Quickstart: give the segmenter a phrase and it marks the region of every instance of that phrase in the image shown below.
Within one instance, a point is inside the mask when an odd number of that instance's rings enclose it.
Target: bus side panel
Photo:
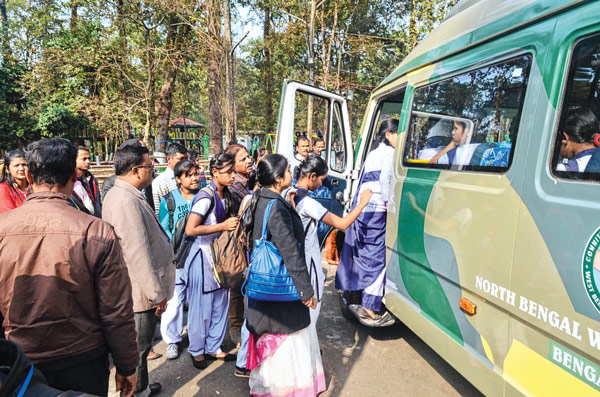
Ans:
[[[507,177],[401,168],[401,155],[404,149],[400,146],[396,152],[396,163],[401,169],[388,213],[387,238],[388,258],[386,296],[387,307],[482,391],[491,395],[502,395],[503,385],[501,374],[502,364],[507,351],[508,327],[508,316],[499,299],[484,300],[474,290],[477,277],[502,279],[509,283],[511,262],[519,200]],[[465,297],[478,305],[477,314],[471,318],[459,309],[460,297]],[[413,88],[409,85],[400,127],[406,131]],[[404,142],[406,132],[401,132],[397,142]]]
[[[538,58],[533,43],[544,42],[551,37],[555,21],[550,20],[526,31],[518,32],[482,47],[474,49],[435,66],[435,74],[428,68],[412,76],[409,87],[423,85],[428,72],[433,82],[451,70],[463,70],[484,60],[505,59],[525,51],[533,54],[532,75],[538,73],[526,94],[519,135],[515,144],[513,162],[506,174],[445,171],[405,168],[401,163],[406,137],[399,134],[396,156],[398,174],[394,200],[396,208],[389,211],[386,242],[389,254],[385,305],[485,394],[503,395],[503,371],[509,348],[509,312],[514,310],[513,301],[517,297],[509,290],[514,253],[515,235],[519,214],[523,206],[519,192],[524,181],[523,170],[527,164],[528,146],[534,121],[527,116],[535,111],[538,92],[543,91],[543,82],[537,70]],[[462,296],[477,305],[477,314],[470,316],[459,310],[459,301]],[[439,330],[448,336],[439,340]]]
[[[538,106],[533,134],[538,137],[537,143],[530,145],[530,164],[524,170],[527,182],[519,192],[524,204],[519,216],[511,290],[517,294],[510,330],[510,349],[505,370],[507,379],[517,391],[550,395],[597,395],[600,389],[600,305],[595,307],[593,294],[586,292],[591,282],[586,280],[585,263],[590,247],[600,228],[600,185],[596,182],[561,179],[553,175],[550,169],[550,160],[554,151],[554,139],[558,132],[556,128],[561,109],[568,107],[563,98],[571,50],[580,38],[600,32],[598,20],[599,1],[569,11],[560,16],[552,42],[546,47],[549,58],[543,73],[548,92],[542,92],[537,100]]]

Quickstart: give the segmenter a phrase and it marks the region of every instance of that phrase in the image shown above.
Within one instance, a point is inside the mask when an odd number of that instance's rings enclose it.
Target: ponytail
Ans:
[[[246,238],[246,243],[250,252],[253,247],[253,231],[255,219],[255,214],[258,202],[263,188],[271,186],[275,184],[277,178],[283,178],[288,165],[288,161],[284,156],[277,154],[269,154],[262,159],[258,164],[256,173],[258,184],[251,201],[243,221],[244,231]]]
[[[324,175],[328,173],[329,169],[326,162],[319,156],[311,154],[306,159],[302,160],[297,168],[296,168],[294,176],[296,180],[299,180],[310,174],[314,172],[318,176]]]

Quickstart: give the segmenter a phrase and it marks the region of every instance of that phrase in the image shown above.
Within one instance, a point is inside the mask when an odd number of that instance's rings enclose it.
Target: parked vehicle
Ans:
[[[362,163],[373,147],[373,137],[382,119],[393,117],[400,120],[395,156],[394,192],[388,206],[386,242],[387,264],[385,304],[389,310],[486,395],[586,395],[600,392],[600,149],[600,128],[596,128],[600,105],[600,1],[550,0],[463,0],[372,93],[353,155],[345,97],[289,80],[284,86],[277,140],[277,152],[287,155],[294,166],[293,135],[307,130],[308,97],[316,110],[312,124],[325,129],[331,195],[320,199],[335,213],[347,211],[354,194]],[[574,138],[575,122],[597,129]],[[462,127],[465,138],[452,145],[453,129]],[[434,156],[446,148],[448,152],[432,163]],[[587,121],[576,121],[583,108]]]

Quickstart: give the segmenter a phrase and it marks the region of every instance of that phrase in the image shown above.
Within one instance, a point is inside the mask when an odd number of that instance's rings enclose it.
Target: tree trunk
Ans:
[[[119,63],[118,74],[118,88],[121,94],[121,111],[122,113],[121,122],[117,131],[129,130],[130,126],[125,113],[128,112],[128,101],[125,75],[124,70],[127,64],[126,54],[127,44],[127,36],[125,28],[125,20],[123,6],[124,8],[124,0],[118,0],[117,15],[117,22],[119,34],[119,48],[121,53],[117,60]]]
[[[418,41],[417,18],[417,6],[418,0],[412,0],[412,5],[410,15],[409,25],[408,29],[409,33],[408,42],[408,53],[417,45]]]
[[[217,0],[207,0],[208,25],[209,37],[207,60],[207,79],[209,99],[209,121],[210,125],[209,132],[210,141],[209,146],[209,153],[215,155],[223,151],[223,140],[222,89],[220,68],[221,54],[223,54],[221,43],[221,27],[219,11],[220,6]]]
[[[308,24],[307,44],[309,57],[309,84],[314,85],[315,83],[315,71],[314,36],[315,26],[316,4],[316,0],[311,0],[310,18]],[[306,132],[309,143],[312,147],[313,111],[313,95],[308,95],[307,114],[307,130]]]
[[[273,112],[272,71],[272,63],[270,47],[270,38],[271,16],[270,4],[265,1],[263,33],[263,61],[264,65],[263,74],[263,84],[265,95],[265,107],[264,111],[265,117],[265,133],[272,133],[275,129],[275,124],[273,116]]]
[[[146,66],[148,75],[147,76],[144,95],[145,95],[146,113],[146,120],[144,134],[144,140],[149,147],[151,133],[151,129],[154,124],[154,114],[155,102],[154,93],[153,64],[152,47],[150,30],[146,29]],[[157,149],[155,142],[155,150]]]
[[[78,8],[79,6],[78,1],[72,1],[70,4],[71,13],[70,22],[70,30],[74,32],[77,28],[78,12]]]
[[[222,0],[222,8],[224,29],[223,46],[223,57],[225,65],[225,85],[224,89],[225,115],[225,140],[226,144],[236,141],[234,99],[235,101],[234,90],[233,64],[234,58],[232,51],[231,15],[230,12],[230,0]]]
[[[10,53],[9,36],[9,30],[7,14],[6,5],[6,0],[0,0],[0,16],[2,25],[1,26],[1,32],[2,38],[1,36],[2,53],[4,59]]]
[[[330,38],[329,43],[326,42],[325,37],[325,5],[326,4],[322,3],[321,7],[321,25],[322,47],[322,54],[321,54],[323,69],[322,84],[325,89],[328,89],[329,78],[330,74],[331,59],[332,47],[336,36],[338,20],[338,4],[337,0],[334,4],[334,19]]]
[[[158,129],[156,135],[156,139],[161,142],[157,147],[159,151],[165,151],[168,129],[173,102],[173,92],[175,91],[177,74],[182,61],[182,53],[187,42],[187,38],[189,34],[189,25],[180,24],[179,18],[174,14],[170,14],[168,21],[166,44],[166,48],[169,55],[165,57],[163,68],[163,80],[161,90],[159,94],[157,106],[158,124]]]

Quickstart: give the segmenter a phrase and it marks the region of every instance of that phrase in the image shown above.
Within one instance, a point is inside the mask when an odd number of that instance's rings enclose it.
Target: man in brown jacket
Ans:
[[[173,252],[167,236],[151,208],[140,191],[152,182],[153,166],[148,154],[148,148],[135,141],[120,146],[115,155],[114,164],[117,178],[113,187],[105,196],[102,217],[113,226],[122,246],[125,263],[128,269],[132,284],[133,306],[140,362],[137,371],[138,379],[136,395],[154,395],[162,389],[159,383],[149,384],[148,379],[147,357],[152,345],[152,341],[158,318],[166,309],[167,299],[172,296],[175,282],[175,267],[173,263]]]
[[[75,169],[76,150],[70,142],[64,139],[47,139],[31,143],[26,150],[26,158],[29,167],[28,178],[33,190],[21,207],[0,215],[0,312],[4,317],[5,337],[19,344],[26,355],[46,377],[50,386],[60,390],[76,390],[95,395],[108,395],[109,364],[108,353],[111,352],[116,369],[116,384],[128,397],[134,393],[136,381],[135,370],[139,360],[133,316],[130,281],[124,264],[120,245],[113,229],[108,223],[79,211],[69,205],[67,201],[77,177]]]

